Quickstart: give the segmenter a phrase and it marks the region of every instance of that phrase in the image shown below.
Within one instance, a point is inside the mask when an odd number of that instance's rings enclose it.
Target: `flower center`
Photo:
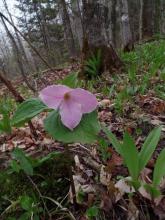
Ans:
[[[69,100],[71,96],[70,95],[69,93],[65,93],[64,95],[64,99],[65,101]]]

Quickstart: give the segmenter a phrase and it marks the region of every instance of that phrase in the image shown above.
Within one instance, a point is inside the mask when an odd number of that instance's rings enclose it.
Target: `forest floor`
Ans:
[[[39,115],[32,120],[39,138],[34,138],[29,129],[28,124],[20,128],[13,128],[12,134],[0,134],[0,188],[2,189],[0,193],[0,219],[10,220],[19,219],[74,219],[78,220],[95,219],[101,220],[112,219],[122,219],[123,217],[127,219],[165,219],[165,182],[162,182],[161,187],[162,196],[155,200],[151,199],[149,194],[144,189],[135,193],[133,188],[124,180],[120,177],[129,177],[128,171],[120,155],[113,149],[111,143],[107,145],[101,141],[91,145],[71,144],[69,150],[73,156],[73,161],[66,155],[64,147],[61,143],[55,141],[47,135],[43,128],[43,120],[46,116],[46,112]],[[160,140],[152,158],[142,172],[141,177],[145,182],[150,183],[156,159],[165,145],[165,41],[161,40],[136,46],[135,51],[126,54],[121,53],[121,58],[125,64],[124,70],[116,72],[111,74],[105,73],[97,79],[93,79],[87,82],[85,87],[97,96],[99,102],[98,113],[99,121],[107,126],[116,136],[121,141],[125,130],[134,138],[138,150],[140,150],[143,143],[151,130],[157,126],[162,125],[162,132]],[[46,158],[44,162],[35,171],[35,175],[30,177],[21,172],[16,174],[11,172],[10,165],[13,156],[12,152],[16,147],[20,148],[28,155],[27,158]],[[67,68],[55,70],[55,73],[48,70],[36,77],[36,82],[38,91],[48,85],[60,83],[67,76],[71,73],[76,72],[79,68],[78,64],[68,65]],[[75,208],[73,204],[68,173],[66,166],[66,160],[67,165],[74,162],[73,169],[73,176],[78,204]],[[25,98],[34,97],[32,93],[21,80],[15,80],[14,84],[18,90]],[[0,97],[4,97],[12,102],[14,112],[16,105],[13,99],[8,93],[7,89],[1,85],[0,92]],[[60,152],[56,157],[52,156],[54,152]],[[31,199],[36,206],[31,207]],[[83,82],[79,82],[79,86],[84,86]]]

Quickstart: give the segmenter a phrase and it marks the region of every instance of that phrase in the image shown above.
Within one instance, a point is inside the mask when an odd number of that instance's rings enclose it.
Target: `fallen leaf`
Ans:
[[[134,187],[129,184],[129,182],[131,179],[131,177],[125,177],[127,178],[120,179],[115,185],[115,186],[118,190],[116,196],[116,202],[120,200],[123,196],[125,193],[131,193],[135,192],[135,191]]]
[[[112,175],[106,171],[106,166],[102,165],[101,169],[100,170],[100,181],[103,185],[108,186],[111,179],[111,177]]]

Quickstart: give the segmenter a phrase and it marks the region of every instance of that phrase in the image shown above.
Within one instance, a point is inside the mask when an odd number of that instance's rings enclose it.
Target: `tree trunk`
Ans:
[[[51,71],[55,73],[54,69],[51,67],[45,58],[43,58],[39,51],[35,48],[29,39],[22,34],[16,26],[14,26],[14,28],[19,34],[28,44],[30,47],[35,53],[42,61]],[[10,21],[4,14],[0,12],[0,15],[1,19],[5,19],[9,25],[10,24],[13,28],[13,25]]]
[[[76,48],[73,34],[71,24],[69,15],[67,10],[67,6],[65,0],[60,0],[60,4],[62,9],[61,13],[62,17],[62,20],[63,22],[65,35],[67,42],[68,49],[70,57],[76,57],[77,53],[76,52]]]
[[[129,17],[128,4],[127,0],[120,0],[120,11],[121,25],[122,41],[122,47],[124,50],[125,51],[129,51],[133,49],[133,41],[131,29],[130,24]]]
[[[141,41],[143,36],[143,7],[144,5],[143,0],[140,0],[140,7],[139,20],[139,41]]]
[[[79,47],[80,48],[82,48],[83,32],[83,22],[81,13],[80,4],[78,0],[76,0],[71,3],[72,11],[73,16],[72,17],[71,22],[74,35],[76,35],[78,41]]]
[[[160,32],[161,34],[165,34],[165,1],[164,0],[160,0],[160,12],[161,16],[160,21]]]
[[[83,3],[83,14],[84,34],[84,38],[82,54],[83,58],[82,63],[82,74],[84,70],[83,65],[84,67],[85,60],[88,60],[91,56],[92,54],[96,55],[100,49],[101,57],[101,64],[100,71],[102,72],[106,71],[111,72],[115,69],[121,68],[122,64],[122,63],[119,57],[107,38],[108,35],[105,34],[105,29],[107,29],[108,28],[102,24],[106,24],[107,20],[109,16],[109,9],[106,4],[102,0],[102,4],[97,0],[86,1],[84,0]]]
[[[24,99],[16,90],[13,86],[11,82],[12,81],[10,81],[4,77],[2,73],[0,73],[0,81],[1,81],[5,84],[8,89],[12,94],[14,97],[16,101],[17,102],[21,103],[25,100]],[[37,139],[38,136],[34,127],[32,123],[33,122],[28,122],[28,124],[30,128],[31,132],[35,139]]]
[[[17,61],[20,71],[21,74],[25,82],[29,89],[33,91],[34,92],[36,92],[35,88],[30,84],[28,78],[27,80],[26,72],[25,74],[24,69],[21,56],[19,50],[19,49],[16,42],[14,38],[10,32],[2,16],[1,19],[1,20],[4,27],[9,38],[10,39],[13,50],[15,53]]]
[[[143,38],[149,38],[153,36],[154,30],[154,19],[155,21],[154,16],[154,0],[144,0],[143,3]]]

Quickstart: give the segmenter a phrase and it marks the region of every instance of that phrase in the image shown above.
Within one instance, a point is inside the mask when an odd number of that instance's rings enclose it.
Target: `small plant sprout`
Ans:
[[[162,127],[157,127],[152,130],[146,139],[144,143],[141,148],[140,153],[137,149],[134,141],[132,137],[127,133],[124,134],[123,142],[121,143],[111,131],[104,127],[104,131],[115,149],[122,157],[124,160],[125,164],[127,167],[130,175],[132,179],[132,184],[136,190],[140,187],[139,175],[140,177],[140,172],[144,169],[151,158],[153,153],[155,150],[158,143],[160,139],[161,131]],[[154,180],[156,179],[160,179],[159,176],[162,177],[164,173],[164,168],[162,172],[154,171]],[[165,153],[160,154],[162,155],[157,162],[155,168],[159,167],[160,169],[160,163],[162,166],[162,157],[164,160],[164,155]]]
[[[71,130],[73,130],[80,122],[83,114],[88,113],[89,113],[95,110],[98,104],[96,97],[91,93],[85,90],[80,88],[72,89],[66,86],[62,85],[53,85],[47,87],[40,92],[40,97],[44,104],[45,104],[50,108],[57,110],[58,110],[61,117],[61,120],[64,125]]]

